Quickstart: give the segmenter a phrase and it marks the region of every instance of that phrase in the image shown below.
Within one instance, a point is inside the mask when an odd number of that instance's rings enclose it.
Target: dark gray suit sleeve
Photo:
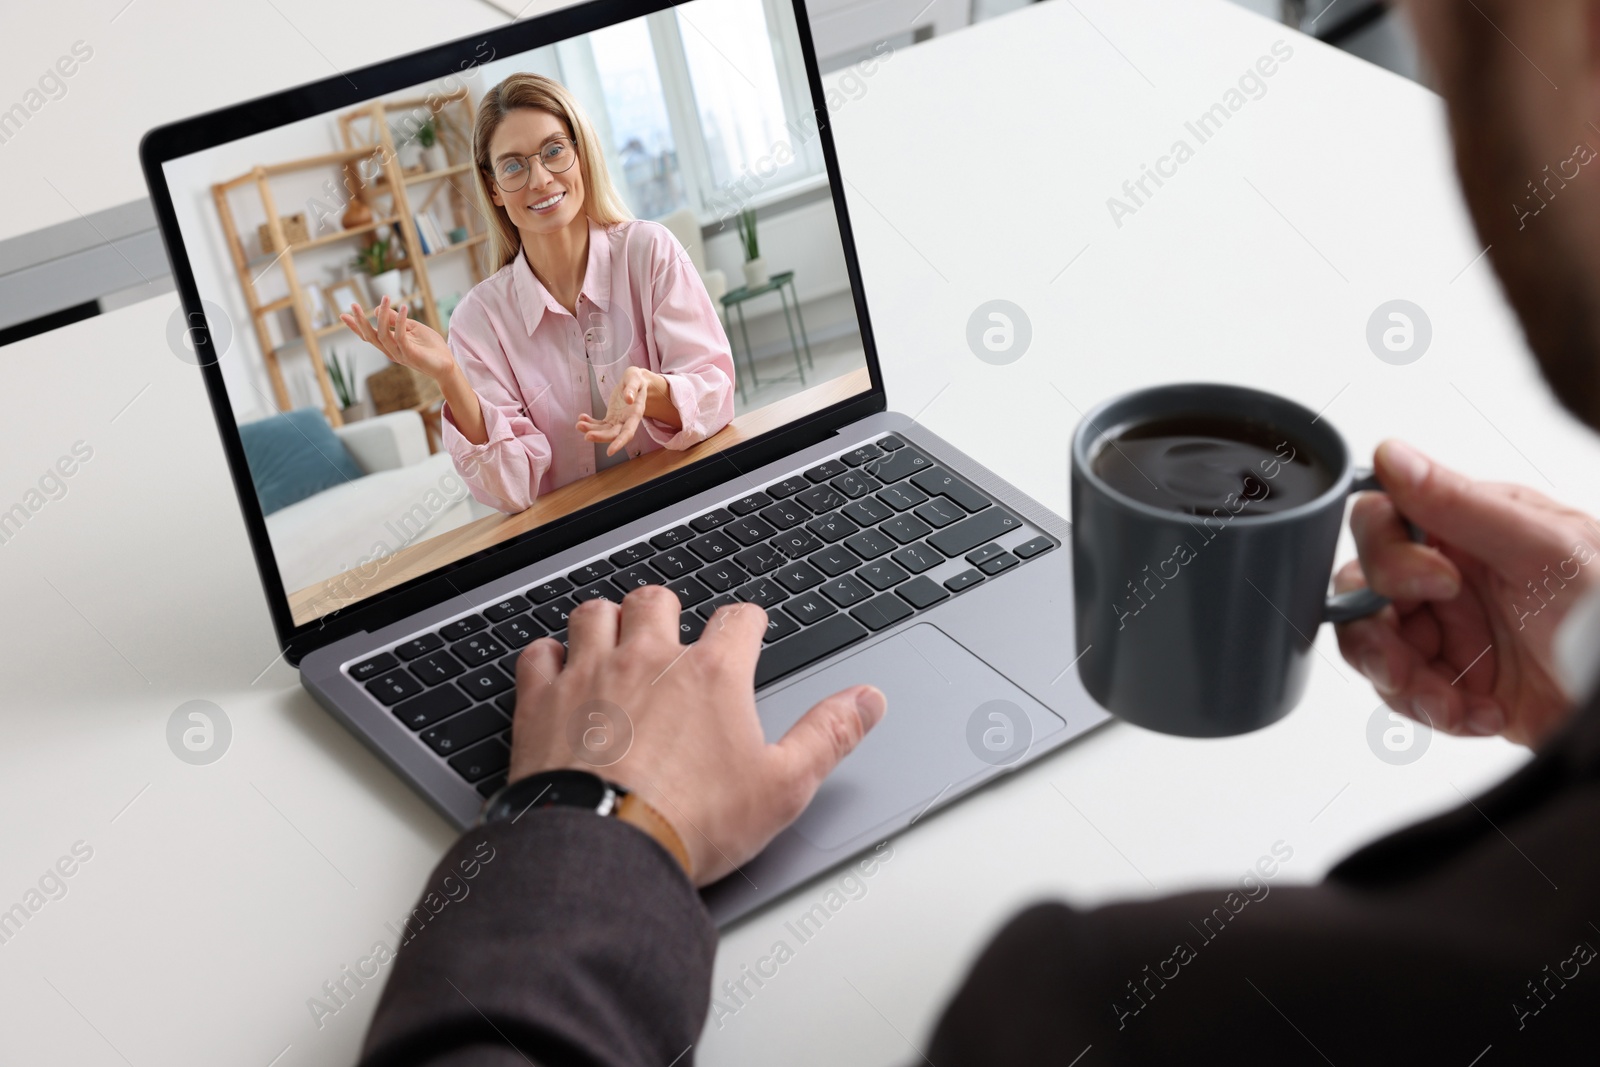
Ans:
[[[464,834],[437,866],[412,917],[365,1042],[362,1065],[457,1064],[623,1067],[692,1063],[692,1055],[677,1059],[699,1036],[707,1011],[717,933],[696,891],[674,859],[651,838],[628,824],[575,810],[546,809]]]

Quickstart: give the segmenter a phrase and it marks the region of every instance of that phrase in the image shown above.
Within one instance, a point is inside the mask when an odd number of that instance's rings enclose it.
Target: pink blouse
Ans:
[[[551,296],[521,255],[468,292],[450,317],[448,344],[480,401],[488,436],[485,445],[473,445],[460,431],[447,404],[443,413],[443,441],[474,498],[510,514],[529,507],[541,494],[596,472],[595,446],[574,428],[580,412],[602,418],[604,411],[591,411],[590,364],[598,377],[601,397],[607,397],[629,364],[664,374],[682,429],[646,417],[625,449],[631,458],[659,448],[684,449],[719,431],[732,419],[734,372],[729,342],[711,300],[686,252],[669,230],[655,222],[632,220],[607,228],[590,220],[588,258],[575,318]]]

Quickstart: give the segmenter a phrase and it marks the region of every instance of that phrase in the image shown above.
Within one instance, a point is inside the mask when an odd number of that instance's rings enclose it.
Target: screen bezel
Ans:
[[[794,16],[871,385],[868,390],[680,469],[304,624],[294,623],[221,371],[206,329],[190,331],[279,642],[289,662],[351,633],[377,629],[516,570],[827,438],[839,427],[886,409],[886,400],[824,94],[804,1],[793,0]],[[678,5],[671,0],[594,0],[151,129],[140,142],[141,165],[188,323],[205,323],[204,314],[163,169],[163,163],[316,115],[327,114],[459,73],[462,58],[478,57],[486,44],[494,57],[517,54]]]

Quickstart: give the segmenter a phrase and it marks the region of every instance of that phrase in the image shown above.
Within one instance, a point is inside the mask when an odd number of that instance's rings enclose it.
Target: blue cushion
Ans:
[[[363,473],[344,443],[332,430],[318,409],[308,407],[239,426],[241,441],[263,513],[270,514],[324,490],[361,477]]]

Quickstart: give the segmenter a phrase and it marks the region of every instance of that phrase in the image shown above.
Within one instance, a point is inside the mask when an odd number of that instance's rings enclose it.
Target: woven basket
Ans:
[[[434,380],[407,367],[397,364],[392,364],[385,369],[366,378],[366,388],[376,414],[434,406],[442,401],[442,391]]]

